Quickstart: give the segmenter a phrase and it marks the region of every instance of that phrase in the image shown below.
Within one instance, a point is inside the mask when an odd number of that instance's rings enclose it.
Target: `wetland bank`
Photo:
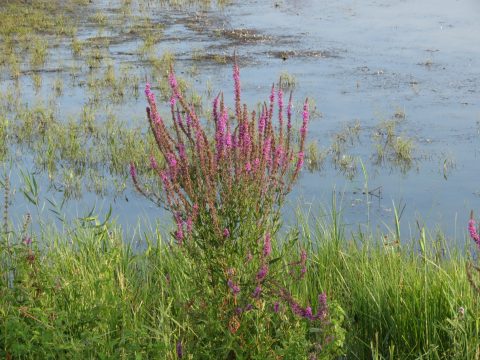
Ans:
[[[470,208],[479,211],[478,154],[480,131],[479,85],[480,51],[476,45],[480,28],[475,16],[478,5],[468,0],[457,2],[455,7],[448,1],[404,2],[376,1],[278,1],[272,2],[111,0],[23,1],[10,0],[0,3],[0,156],[3,166],[4,214],[1,256],[2,272],[0,354],[8,358],[83,357],[126,358],[213,358],[220,353],[226,358],[390,358],[478,358],[478,299],[467,278],[466,263],[473,252],[465,230]],[[306,97],[309,111],[308,136],[302,152],[303,169],[272,225],[273,261],[283,266],[271,276],[294,271],[284,271],[308,254],[305,278],[298,284],[273,277],[271,284],[279,282],[290,291],[282,306],[292,306],[293,297],[303,309],[303,320],[275,307],[272,287],[233,316],[221,301],[237,301],[236,282],[243,288],[240,274],[227,273],[226,291],[200,279],[195,283],[187,274],[205,269],[180,250],[170,251],[166,244],[178,243],[178,218],[136,192],[130,173],[131,162],[147,194],[166,186],[151,160],[161,169],[170,166],[146,120],[144,86],[150,82],[162,118],[170,119],[171,88],[170,69],[175,69],[178,88],[202,120],[208,138],[216,136],[212,104],[221,90],[233,119],[235,92],[231,73],[235,55],[241,71],[242,101],[259,116],[273,86],[285,95],[285,112],[289,93],[293,91],[292,130],[301,131]],[[307,310],[320,306],[319,292],[327,295],[330,306],[329,323],[309,323]],[[206,309],[198,285],[225,295]],[[253,234],[252,225],[245,225],[242,234]],[[218,316],[212,307],[219,306],[227,319]],[[243,312],[250,304],[256,311]],[[225,333],[217,329],[227,323]]]

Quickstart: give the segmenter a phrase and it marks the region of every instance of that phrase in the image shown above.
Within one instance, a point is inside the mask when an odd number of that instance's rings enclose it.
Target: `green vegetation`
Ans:
[[[64,191],[64,196],[77,198],[82,195],[81,181],[90,189],[99,189],[98,194],[104,193],[103,189],[95,186],[107,173],[112,178],[117,178],[117,188],[112,190],[118,191],[123,190],[125,179],[128,173],[128,165],[132,160],[138,162],[140,172],[149,178],[152,173],[144,157],[144,153],[151,153],[154,149],[154,141],[153,136],[147,136],[145,141],[138,141],[146,132],[146,126],[131,127],[124,122],[119,120],[112,114],[97,114],[94,108],[86,105],[78,118],[71,118],[65,121],[59,118],[59,114],[47,105],[40,103],[32,107],[26,105],[19,102],[15,105],[11,100],[12,96],[8,95],[0,101],[0,108],[5,109],[5,114],[9,107],[15,106],[15,115],[5,115],[0,118],[0,124],[1,156],[4,161],[11,156],[15,156],[15,151],[19,149],[33,155],[33,162],[38,170],[45,171],[50,179],[59,183],[63,187],[73,191]]]
[[[205,342],[216,340],[209,337],[209,326],[222,327],[222,322],[213,322],[202,328],[198,327],[198,311],[204,311],[209,292],[205,287],[204,299],[194,292],[192,263],[180,248],[161,236],[158,230],[141,230],[141,236],[123,237],[122,230],[111,221],[103,221],[91,215],[59,231],[45,225],[36,233],[32,233],[30,220],[16,232],[12,231],[2,237],[0,252],[0,356],[16,358],[156,358],[175,359],[177,341],[183,340],[184,358],[195,358],[195,344],[201,336]],[[347,236],[337,214],[332,211],[332,219],[325,221],[325,216],[320,216],[311,229],[312,221],[302,220],[285,235],[279,235],[272,252],[273,259],[282,256],[283,267],[297,260],[292,251],[281,252],[293,244],[295,248],[305,247],[308,254],[306,277],[292,291],[300,303],[309,303],[311,291],[323,291],[343,309],[338,316],[344,316],[345,335],[338,331],[338,345],[343,343],[347,358],[404,359],[473,359],[478,357],[480,349],[478,296],[469,285],[465,271],[466,259],[459,251],[447,248],[439,236],[427,236],[423,228],[411,245],[400,245],[393,234],[375,236],[358,231]],[[275,315],[263,299],[256,314],[267,317],[282,330],[276,334],[276,346],[289,348],[288,359],[304,359],[305,334],[301,322],[286,323],[290,309]],[[194,328],[202,331],[186,342],[185,333]],[[261,327],[253,330],[258,338],[269,329]],[[251,349],[262,344],[253,342],[243,344]],[[142,244],[140,251],[136,246],[139,240]]]

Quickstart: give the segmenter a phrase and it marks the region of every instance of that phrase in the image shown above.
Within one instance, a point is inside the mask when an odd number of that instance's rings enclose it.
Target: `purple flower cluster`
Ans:
[[[261,285],[258,285],[255,289],[252,295],[253,298],[258,299],[260,296],[262,292],[262,288]]]
[[[280,304],[279,302],[275,302],[273,308],[275,313],[278,313],[280,309]]]
[[[253,305],[249,303],[244,308],[240,307],[238,307],[235,309],[235,313],[238,315],[242,315],[241,314],[249,311],[253,309]]]
[[[291,309],[294,314],[300,317],[313,321],[318,320],[323,321],[327,319],[328,313],[327,298],[325,293],[320,294],[318,297],[318,302],[317,313],[313,314],[312,308],[310,306],[302,307],[293,297],[286,289],[281,289],[279,294],[282,299],[289,304]]]
[[[226,238],[230,237],[230,230],[229,232],[228,228],[224,228],[223,233],[223,237]]]
[[[201,218],[212,223],[207,225],[216,232],[215,237],[224,239],[219,210],[224,214],[225,206],[234,207],[243,206],[231,201],[240,189],[248,189],[249,198],[255,203],[252,208],[264,217],[269,216],[269,211],[264,212],[258,210],[283,200],[297,178],[303,164],[304,143],[309,119],[308,102],[303,105],[302,124],[297,142],[292,136],[292,98],[291,93],[287,108],[287,124],[284,130],[284,95],[282,89],[272,86],[268,105],[264,103],[258,115],[255,111],[249,112],[246,105],[241,103],[240,71],[236,60],[233,67],[235,110],[234,124],[221,92],[213,102],[214,136],[210,137],[211,130],[206,128],[213,122],[201,122],[193,105],[189,104],[183,94],[172,68],[168,79],[171,90],[170,105],[173,126],[167,126],[159,114],[155,97],[149,82],[145,87],[145,93],[148,103],[147,114],[158,151],[166,161],[163,169],[152,152],[150,159],[150,165],[162,180],[163,186],[161,195],[142,190],[138,181],[135,166],[131,164],[130,173],[135,186],[140,193],[153,199],[156,203],[163,202],[166,208],[175,214],[180,213],[182,219],[188,219],[187,232],[177,230],[176,235],[177,239],[183,239],[197,223],[197,217],[193,215],[192,204],[199,204],[203,212],[209,212]],[[276,95],[278,102],[278,124],[274,124],[273,113]],[[177,221],[177,229],[183,227],[186,223]],[[300,144],[294,148],[291,144]]]
[[[477,231],[475,224],[475,220],[473,219],[473,215],[472,213],[471,218],[468,223],[468,228],[470,235],[472,239],[477,245],[480,250],[480,236]]]
[[[176,345],[177,358],[180,359],[184,358],[183,357],[183,349],[182,342],[179,340]]]
[[[31,237],[27,236],[23,239],[22,243],[27,246],[30,246],[32,244],[32,240]]]
[[[305,249],[302,249],[301,252],[300,256],[300,260],[297,261],[289,264],[290,266],[299,267],[300,267],[300,275],[297,277],[302,278],[303,278],[307,270],[306,264],[307,260],[307,253]],[[290,271],[290,275],[293,276],[295,276],[295,271],[294,269]]]
[[[303,112],[302,117],[303,123],[302,121],[302,126],[300,130],[300,132],[303,138],[306,137],[307,130],[308,126],[309,118],[309,112],[308,99],[307,99],[304,104]]]
[[[303,308],[285,291],[278,293],[270,260],[272,253],[272,239],[267,225],[260,229],[265,236],[257,242],[257,237],[240,239],[235,226],[249,220],[253,224],[271,224],[272,213],[278,213],[282,203],[297,179],[304,163],[305,139],[308,131],[309,115],[308,100],[303,105],[302,124],[297,135],[292,130],[293,101],[290,93],[288,105],[284,104],[284,94],[281,88],[273,85],[267,101],[257,111],[251,111],[241,101],[241,88],[239,68],[236,59],[233,68],[234,92],[234,113],[227,107],[221,92],[213,101],[212,121],[204,121],[184,96],[172,68],[168,78],[171,91],[169,102],[172,121],[167,123],[160,117],[155,97],[149,83],[145,87],[145,94],[148,102],[147,115],[157,149],[151,152],[149,164],[161,181],[160,194],[142,190],[139,184],[135,165],[131,163],[130,172],[134,185],[140,193],[162,203],[173,216],[176,228],[173,234],[179,246],[193,240],[199,250],[210,254],[223,254],[240,241],[249,241],[244,247],[248,252],[244,266],[250,273],[250,281],[244,283],[242,276],[233,269],[226,270],[222,281],[228,285],[223,290],[234,303],[237,313],[231,320],[232,334],[239,328],[238,315],[253,308],[253,304],[258,305],[269,296],[274,296],[273,301],[285,301],[294,313],[310,320],[322,319],[326,310],[326,299],[324,308],[319,305],[316,316],[310,306]],[[302,277],[306,270],[307,254],[303,251],[297,264]],[[177,358],[183,357],[182,342],[177,343]],[[225,247],[225,252],[208,251],[219,246]],[[273,307],[275,312],[280,311],[280,303],[276,302]],[[191,251],[191,246],[184,246],[185,253]],[[241,308],[236,304],[245,300]],[[278,117],[275,108],[278,104]]]
[[[227,284],[228,286],[231,290],[234,296],[236,296],[239,292],[240,294],[240,289],[239,285],[235,284],[231,279],[228,279]]]
[[[265,258],[269,256],[270,256],[272,250],[271,239],[270,233],[267,233],[265,236],[264,246],[263,251],[263,257]]]
[[[267,264],[265,262],[260,268],[256,276],[257,283],[258,281],[259,283],[263,281],[268,273],[268,271],[269,269]]]

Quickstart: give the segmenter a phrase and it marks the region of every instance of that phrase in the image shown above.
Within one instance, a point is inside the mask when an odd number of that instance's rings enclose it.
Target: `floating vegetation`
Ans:
[[[204,62],[212,62],[220,65],[231,64],[233,60],[233,55],[229,55],[221,53],[222,54],[216,53],[208,53],[200,49],[195,49],[191,56],[191,57],[193,61]]]
[[[344,176],[350,180],[354,178],[357,172],[358,166],[358,162],[357,158],[349,154],[342,154],[342,156],[337,160],[336,164],[338,168]]]
[[[73,37],[71,41],[71,45],[70,45],[72,52],[72,53],[75,57],[79,57],[81,54],[83,47],[83,42],[79,40],[75,37]]]
[[[452,155],[446,155],[446,153],[443,157],[443,160],[441,164],[441,171],[445,180],[448,180],[448,178],[452,170],[456,168],[456,164],[455,160]]]
[[[221,36],[231,40],[244,43],[273,41],[271,40],[275,39],[271,36],[260,33],[257,29],[218,29],[216,32],[217,36]]]
[[[411,169],[413,162],[414,140],[404,135],[399,135],[397,127],[399,124],[405,117],[401,117],[395,116],[395,118],[381,122],[376,128],[373,135],[376,151],[374,155],[374,164],[379,165],[387,163],[396,167],[399,167],[404,173]]]
[[[95,14],[90,17],[90,20],[98,25],[103,26],[107,24],[107,18],[106,14],[100,11],[97,11]]]
[[[339,56],[333,52],[326,50],[318,50],[314,51],[308,50],[307,51],[301,50],[285,50],[281,51],[274,51],[270,52],[271,56],[284,60],[284,61],[290,58],[336,58]]]
[[[63,80],[60,78],[56,78],[52,86],[52,90],[53,90],[56,97],[58,97],[62,95],[63,91]]]
[[[19,101],[15,105],[15,111],[7,111],[12,104],[8,105],[9,93],[4,93],[0,99],[0,108],[4,114],[0,119],[0,156],[4,161],[9,156],[15,156],[15,152],[9,154],[9,149],[23,149],[33,155],[33,162],[37,170],[45,171],[57,190],[62,191],[65,196],[76,198],[81,195],[82,183],[89,189],[93,189],[101,195],[107,192],[106,187],[101,185],[106,173],[111,177],[125,178],[127,174],[129,161],[134,158],[139,162],[139,172],[148,177],[151,172],[146,164],[142,162],[146,153],[150,153],[154,147],[154,140],[152,136],[147,136],[146,142],[138,142],[138,138],[147,132],[146,127],[132,127],[111,115],[103,122],[93,106],[85,105],[80,115],[65,121],[58,118],[58,111],[46,104],[40,103],[32,107]]]
[[[32,43],[30,55],[30,64],[32,68],[43,66],[46,60],[48,48],[48,44],[46,40],[43,39],[38,37],[34,37],[32,40]]]
[[[399,120],[403,120],[407,118],[406,117],[405,109],[403,109],[399,107],[397,107],[394,113],[394,118]]]
[[[42,78],[41,74],[37,73],[33,73],[32,76],[33,85],[36,93],[39,91],[42,85]]]
[[[284,90],[290,90],[296,87],[297,81],[297,80],[294,75],[289,74],[286,70],[280,74],[279,86]]]
[[[138,51],[141,54],[145,54],[153,51],[156,44],[163,38],[164,26],[163,24],[152,21],[153,19],[141,17],[138,21],[134,22],[130,28],[127,33],[130,36],[135,39],[139,38],[143,41]]]
[[[346,151],[350,148],[354,146],[359,139],[360,134],[361,130],[360,122],[356,119],[355,121],[347,124],[339,132],[334,134],[332,143],[331,147],[331,151],[333,158],[334,163],[338,163],[341,159]]]
[[[306,162],[305,160],[306,167],[310,172],[317,171],[321,170],[323,168],[328,152],[328,150],[320,151],[316,142],[312,142],[307,145],[306,150]]]

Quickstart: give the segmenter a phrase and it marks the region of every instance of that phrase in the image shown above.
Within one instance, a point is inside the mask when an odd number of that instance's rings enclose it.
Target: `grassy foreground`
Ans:
[[[10,247],[3,246],[0,250],[0,357],[8,359],[32,358],[177,359],[180,333],[199,328],[194,316],[183,316],[192,307],[198,306],[191,291],[192,265],[179,247],[163,241],[157,232],[143,234],[146,247],[137,251],[123,238],[121,229],[111,223],[93,226],[82,224],[60,231],[46,228],[30,243],[20,236],[16,239],[9,234]],[[466,257],[431,245],[430,239],[420,238],[420,250],[398,245],[386,245],[359,233],[346,237],[335,216],[329,225],[319,224],[312,230],[304,223],[280,240],[287,246],[304,246],[309,254],[305,279],[292,291],[300,302],[309,302],[309,293],[323,291],[343,308],[345,319],[343,326],[346,330],[344,345],[345,358],[358,359],[416,359],[477,359],[480,355],[480,307],[466,277]],[[299,333],[298,338],[283,339],[285,348],[294,350],[283,354],[282,359],[307,359],[294,349],[301,345],[304,334]],[[181,356],[190,359],[203,358],[195,355],[195,341],[216,341],[208,338],[209,328],[205,325],[204,334],[196,333]],[[266,353],[248,358],[272,358]],[[273,246],[274,257],[280,250],[280,246]],[[284,256],[285,265],[295,260]]]

